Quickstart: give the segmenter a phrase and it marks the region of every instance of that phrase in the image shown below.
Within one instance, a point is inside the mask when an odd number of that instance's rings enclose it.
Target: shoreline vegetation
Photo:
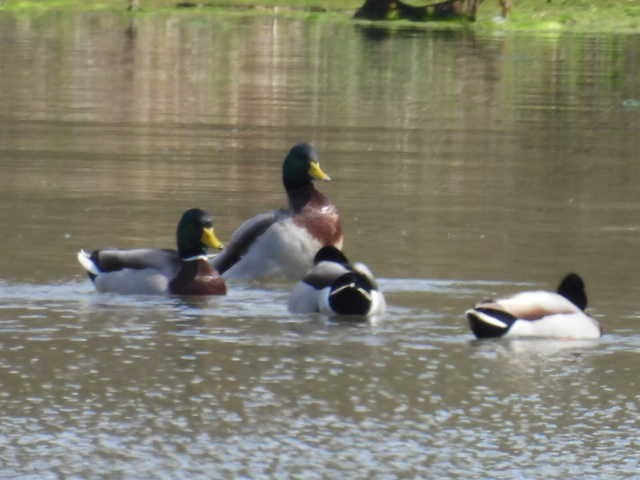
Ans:
[[[505,16],[504,1],[496,0],[482,0],[474,13],[475,21],[462,18],[435,19],[428,17],[421,19],[374,20],[390,28],[406,26],[417,27],[423,25],[427,27],[468,28],[482,30],[515,31],[601,33],[640,33],[640,0],[511,0],[509,13]],[[339,18],[366,23],[372,20],[353,18],[367,2],[363,0],[0,0],[0,13],[13,12],[23,14],[38,14],[56,11],[110,11],[127,13],[133,15],[175,12],[190,14],[223,13],[249,15],[274,15],[307,16],[315,18]],[[429,11],[424,6],[436,3],[455,3],[456,0],[404,0],[398,3],[415,11],[422,9]],[[398,18],[397,10],[390,10],[388,18]],[[391,2],[392,9],[396,8],[397,2]]]

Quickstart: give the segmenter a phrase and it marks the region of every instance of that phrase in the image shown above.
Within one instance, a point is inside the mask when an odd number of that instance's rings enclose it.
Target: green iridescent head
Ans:
[[[285,158],[283,166],[283,182],[286,189],[295,189],[306,185],[310,183],[314,180],[321,180],[328,181],[332,179],[320,168],[317,152],[308,143],[300,143],[293,146]]]
[[[177,226],[177,238],[178,252],[181,258],[187,258],[193,256],[206,254],[207,248],[222,249],[223,245],[216,236],[213,227],[213,217],[205,211],[198,208],[193,208],[184,212]]]

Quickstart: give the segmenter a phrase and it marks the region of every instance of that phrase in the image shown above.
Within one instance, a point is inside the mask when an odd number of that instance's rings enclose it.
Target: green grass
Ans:
[[[523,31],[640,32],[640,0],[515,0],[511,17],[505,22],[496,21],[499,11],[498,0],[485,0],[480,8],[477,22],[470,27],[480,30]],[[190,0],[204,6],[200,8],[176,9],[175,5],[180,0],[140,0],[141,12],[146,14],[168,10],[196,12],[228,10],[243,10],[245,14],[273,14],[276,6],[278,14],[293,15],[333,15],[350,16],[365,0]],[[124,11],[128,4],[126,0],[0,0],[0,11],[15,11],[27,14],[50,10],[73,11],[101,10]],[[429,0],[419,1],[411,0],[407,2],[416,5],[429,4]]]
[[[640,1],[636,0],[550,0],[515,0],[515,5],[510,20],[500,27],[510,30],[566,30],[584,32],[600,31],[605,32],[640,32]]]
[[[240,7],[257,9],[278,7],[302,10],[354,11],[361,3],[357,0],[188,0],[206,8],[218,8],[225,7],[229,8]],[[0,0],[0,10],[26,10],[30,9],[37,10],[49,9],[56,10],[62,9],[93,10],[109,9],[114,10],[126,9],[128,2],[124,0]],[[172,8],[182,0],[140,0],[141,9],[149,11]]]

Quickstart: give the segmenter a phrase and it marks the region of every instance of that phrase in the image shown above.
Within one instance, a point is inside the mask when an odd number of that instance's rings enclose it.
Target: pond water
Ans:
[[[637,478],[639,461],[640,254],[640,35],[495,34],[411,29],[388,31],[346,21],[203,14],[121,16],[108,13],[19,15],[0,13],[0,412],[0,478],[527,478]],[[108,246],[172,247],[176,221],[183,210],[197,205],[216,214],[216,231],[223,240],[248,216],[285,204],[280,179],[281,159],[298,140],[312,142],[333,182],[319,186],[341,209],[347,255],[368,264],[378,276],[390,308],[380,321],[363,325],[334,324],[323,317],[290,315],[285,308],[290,285],[233,284],[225,298],[191,299],[98,295],[75,261],[76,250]],[[591,312],[607,332],[596,342],[474,341],[462,312],[476,301],[526,288],[553,288],[568,270],[585,277]]]

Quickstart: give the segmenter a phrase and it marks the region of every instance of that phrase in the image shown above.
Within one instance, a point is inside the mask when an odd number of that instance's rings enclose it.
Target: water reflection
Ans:
[[[294,19],[181,14],[126,17],[104,13],[19,16],[0,14],[0,51],[0,245],[5,253],[0,279],[1,476],[50,478],[95,476],[201,478],[210,476],[259,478],[290,477],[412,478],[493,477],[634,478],[638,459],[635,432],[638,383],[633,366],[638,349],[635,269],[638,205],[636,198],[639,117],[631,102],[638,92],[637,36],[482,36],[467,32],[397,31],[382,36],[358,24]],[[317,316],[294,316],[285,310],[290,286],[233,285],[226,298],[123,297],[96,294],[76,264],[73,254],[87,244],[173,246],[176,214],[199,205],[216,215],[219,235],[228,236],[246,217],[282,204],[280,161],[291,143],[311,140],[336,181],[325,188],[343,215],[347,252],[369,264],[378,276],[390,308],[379,323],[345,327]],[[478,299],[546,285],[573,269],[585,275],[593,311],[608,332],[596,345],[556,342],[473,342],[462,312]]]
[[[598,340],[544,339],[499,339],[487,341],[475,340],[471,342],[479,355],[485,355],[495,358],[502,357],[508,360],[515,359],[534,362],[546,361],[550,358],[560,358],[569,359],[572,357],[580,357],[581,351],[596,348],[600,345]]]

